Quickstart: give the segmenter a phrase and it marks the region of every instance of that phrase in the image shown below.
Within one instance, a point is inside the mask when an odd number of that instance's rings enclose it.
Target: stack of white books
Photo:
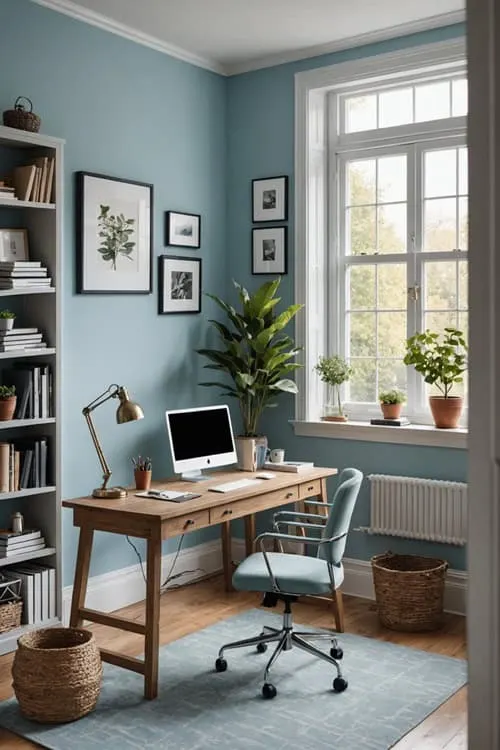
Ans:
[[[0,530],[0,558],[12,558],[15,563],[15,556],[24,555],[27,553],[35,553],[46,547],[45,540],[40,530],[32,529],[28,529],[20,533],[18,533],[8,530]]]
[[[43,267],[40,261],[12,261],[0,260],[0,289],[11,289],[39,287],[51,287],[51,279],[48,275],[47,268]]]
[[[21,595],[23,603],[22,623],[28,625],[39,624],[56,617],[56,599],[57,598],[55,568],[30,562],[28,563],[19,563],[2,572],[3,577],[13,580],[21,579]]]
[[[15,193],[15,187],[6,186],[2,181],[0,184],[0,199],[3,200],[5,199],[10,200],[14,200],[12,201],[18,200],[18,196]]]
[[[15,328],[0,331],[0,352],[6,352],[19,349],[38,349],[46,347],[46,343],[42,341],[43,334],[36,328]]]
[[[264,468],[276,471],[288,472],[293,473],[297,473],[314,467],[314,462],[304,461],[284,461],[282,462],[267,462],[264,464]]]

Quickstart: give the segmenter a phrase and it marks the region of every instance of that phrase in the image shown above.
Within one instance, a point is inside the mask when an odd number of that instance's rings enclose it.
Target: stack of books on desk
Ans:
[[[267,462],[263,465],[265,469],[269,469],[273,471],[277,471],[295,473],[301,472],[314,467],[314,462],[304,461],[285,461],[281,462]]]
[[[40,261],[0,261],[0,289],[22,289],[34,287],[50,287],[51,283],[51,279],[47,274],[47,268],[43,267]]]
[[[16,558],[14,556],[38,551],[46,547],[45,540],[42,536],[40,530],[28,529],[20,533],[13,532],[9,530],[0,530],[0,558]]]

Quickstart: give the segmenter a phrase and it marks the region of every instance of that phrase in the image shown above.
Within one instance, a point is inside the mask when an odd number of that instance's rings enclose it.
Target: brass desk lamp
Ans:
[[[120,402],[117,409],[116,418],[118,424],[122,424],[144,418],[144,414],[142,408],[137,404],[130,400],[128,393],[125,387],[112,384],[101,394],[87,406],[83,408],[82,412],[87,422],[91,435],[103,472],[103,483],[101,487],[93,490],[92,496],[98,498],[116,499],[126,497],[128,493],[126,489],[121,487],[114,487],[108,488],[107,485],[112,473],[106,460],[93,422],[91,416],[92,412],[111,398],[118,398]]]

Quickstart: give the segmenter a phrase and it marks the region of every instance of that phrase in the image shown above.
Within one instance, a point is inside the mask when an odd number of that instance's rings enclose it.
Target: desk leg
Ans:
[[[251,514],[244,518],[245,526],[245,549],[247,557],[254,553],[254,542],[256,534],[255,525],[255,514]]]
[[[147,542],[147,575],[146,598],[145,639],[145,698],[150,700],[156,698],[158,694],[159,633],[160,621],[160,598],[161,576],[161,538],[150,538]]]
[[[86,595],[94,531],[90,526],[84,525],[80,527],[78,548],[74,580],[74,584],[72,597],[70,619],[70,627],[81,627],[84,619],[80,617],[80,610],[84,607]]]
[[[225,590],[230,593],[233,590],[232,583],[232,549],[231,526],[229,520],[221,523],[222,554],[224,578]]]

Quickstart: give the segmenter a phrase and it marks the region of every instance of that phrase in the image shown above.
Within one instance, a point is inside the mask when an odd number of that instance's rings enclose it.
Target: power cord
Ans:
[[[182,534],[170,569],[164,581],[160,587],[160,592],[163,593],[167,590],[176,589],[182,587],[183,584],[178,584],[174,586],[167,586],[170,582],[188,574],[201,573],[206,574],[205,570],[199,567],[191,570],[182,571],[174,575],[172,575],[180,553],[184,539],[185,534]],[[144,569],[143,561],[140,553],[137,548],[128,535],[125,536],[127,541],[134,551],[139,561],[142,576],[145,583],[147,586],[147,578]]]

